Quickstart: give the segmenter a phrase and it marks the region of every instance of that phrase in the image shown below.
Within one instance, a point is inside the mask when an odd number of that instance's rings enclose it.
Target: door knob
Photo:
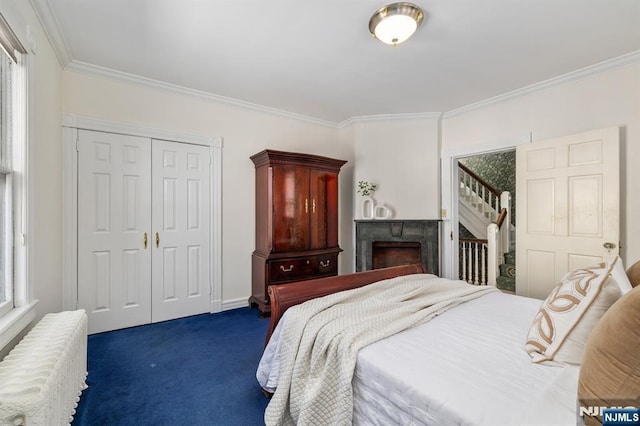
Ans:
[[[614,249],[616,246],[616,244],[609,242],[605,242],[602,246],[608,250]]]

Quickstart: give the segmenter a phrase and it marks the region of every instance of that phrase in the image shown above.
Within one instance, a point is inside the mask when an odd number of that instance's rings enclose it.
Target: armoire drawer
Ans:
[[[333,254],[329,255],[322,255],[316,256],[314,260],[315,264],[315,269],[318,276],[333,275],[337,274],[337,254]]]
[[[312,257],[307,257],[303,258],[299,258],[271,261],[269,263],[269,267],[270,283],[292,281],[306,279],[311,275],[315,275],[315,259]]]

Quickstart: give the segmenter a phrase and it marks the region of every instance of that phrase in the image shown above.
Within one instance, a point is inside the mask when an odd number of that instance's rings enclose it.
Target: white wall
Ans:
[[[353,263],[352,252],[351,182],[354,159],[352,144],[343,142],[337,128],[222,103],[189,95],[100,76],[66,70],[63,74],[63,91],[62,112],[116,122],[123,122],[186,133],[223,137],[222,162],[223,173],[222,182],[223,275],[222,290],[223,308],[245,304],[251,292],[251,254],[255,247],[254,233],[255,225],[254,165],[248,157],[266,148],[316,154],[349,161],[342,168],[340,176],[340,245],[345,252],[341,257],[340,273],[351,272]]]
[[[394,211],[393,219],[440,219],[440,201],[439,166],[440,162],[439,137],[439,117],[429,115],[424,118],[386,119],[357,121],[350,125],[355,148],[355,164],[353,192],[354,200],[354,218],[361,219],[361,197],[356,191],[355,183],[362,180],[377,184],[374,198],[378,205],[385,204]]]
[[[621,255],[627,266],[640,259],[640,224],[638,213],[640,209],[640,168],[637,163],[640,158],[640,62],[604,71],[553,87],[547,88],[455,115],[445,116],[442,125],[442,148],[444,153],[475,152],[486,147],[494,148],[512,146],[519,137],[531,133],[533,141],[557,137],[604,127],[621,126]],[[443,206],[448,202],[444,196]]]

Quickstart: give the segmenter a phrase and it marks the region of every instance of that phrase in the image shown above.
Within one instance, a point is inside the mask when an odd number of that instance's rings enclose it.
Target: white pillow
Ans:
[[[566,274],[544,302],[534,319],[527,337],[526,350],[532,358],[532,362],[557,365],[562,364],[580,364],[586,341],[594,326],[610,306],[621,297],[626,288],[625,281],[617,274],[612,274],[617,264],[625,276],[622,261],[617,258],[594,267],[579,269]],[[631,287],[627,280],[626,284]]]
[[[623,295],[632,290],[633,288],[625,270],[622,260],[619,256],[615,256],[617,257],[613,260],[614,266],[611,272],[611,275],[621,289]]]

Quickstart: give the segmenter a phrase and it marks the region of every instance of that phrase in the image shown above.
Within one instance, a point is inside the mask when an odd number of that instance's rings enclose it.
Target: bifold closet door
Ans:
[[[210,312],[210,177],[210,155],[209,148],[203,146],[157,140],[153,140],[152,159],[152,217],[153,239],[152,278],[152,322],[156,322],[201,313]]]
[[[145,235],[151,228],[151,139],[145,138],[79,130],[78,145],[78,307],[86,309],[89,319],[89,333],[94,333],[149,323],[151,319],[151,237],[148,233],[145,247]]]

